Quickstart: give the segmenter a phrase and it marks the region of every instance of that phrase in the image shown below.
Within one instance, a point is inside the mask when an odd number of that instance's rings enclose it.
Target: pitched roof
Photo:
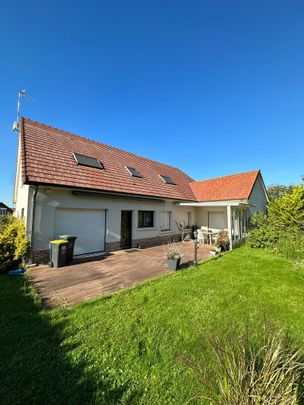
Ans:
[[[0,208],[2,208],[6,209],[10,211],[12,211],[12,209],[2,202],[0,202]]]
[[[22,117],[21,122],[21,138],[22,178],[24,183],[31,184],[39,184],[57,185],[94,190],[119,193],[136,194],[136,195],[195,201],[195,197],[190,186],[191,178],[180,170],[173,167],[85,138]],[[104,166],[104,170],[78,165],[73,156],[74,152],[96,158],[101,161]],[[138,170],[143,177],[133,177],[124,167],[129,166]],[[175,185],[165,183],[158,175],[164,175],[169,177],[174,181]]]
[[[210,179],[201,181],[191,182],[190,185],[197,200],[201,202],[210,201],[219,201],[243,199],[248,199],[258,176],[260,173],[260,169],[248,172]]]

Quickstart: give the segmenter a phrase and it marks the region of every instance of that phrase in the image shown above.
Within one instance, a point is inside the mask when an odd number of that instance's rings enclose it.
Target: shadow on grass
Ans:
[[[61,404],[92,403],[96,402],[103,403],[117,403],[123,394],[123,390],[112,388],[110,382],[105,387],[89,370],[85,361],[71,358],[71,351],[73,347],[67,343],[63,343],[65,335],[64,328],[68,326],[66,317],[62,316],[55,319],[50,312],[43,311],[33,298],[33,294],[24,284],[24,280],[1,275],[0,282],[0,404],[52,403]]]

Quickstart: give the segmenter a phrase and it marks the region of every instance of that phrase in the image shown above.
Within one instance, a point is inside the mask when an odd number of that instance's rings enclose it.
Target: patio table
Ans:
[[[209,245],[212,245],[212,240],[214,236],[218,235],[218,232],[208,231],[202,231],[202,233],[205,237],[206,236],[207,241]]]

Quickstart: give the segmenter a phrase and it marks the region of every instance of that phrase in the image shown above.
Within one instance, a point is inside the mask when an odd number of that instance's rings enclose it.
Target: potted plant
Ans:
[[[178,268],[179,267],[182,256],[181,252],[175,245],[171,244],[169,244],[167,248],[167,264],[170,271],[176,271]]]
[[[216,256],[219,252],[218,248],[214,248],[210,250],[210,254],[213,256]]]
[[[224,230],[221,230],[218,235],[217,238],[215,246],[220,251],[218,252],[230,250],[229,249],[230,245],[228,233]]]

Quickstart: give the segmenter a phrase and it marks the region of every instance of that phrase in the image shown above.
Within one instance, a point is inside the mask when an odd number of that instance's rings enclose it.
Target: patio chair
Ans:
[[[197,239],[199,243],[205,243],[205,240],[206,236],[201,229],[198,229],[197,234]]]
[[[212,244],[216,244],[218,237],[219,233],[217,232],[213,233],[212,232],[211,238]]]

